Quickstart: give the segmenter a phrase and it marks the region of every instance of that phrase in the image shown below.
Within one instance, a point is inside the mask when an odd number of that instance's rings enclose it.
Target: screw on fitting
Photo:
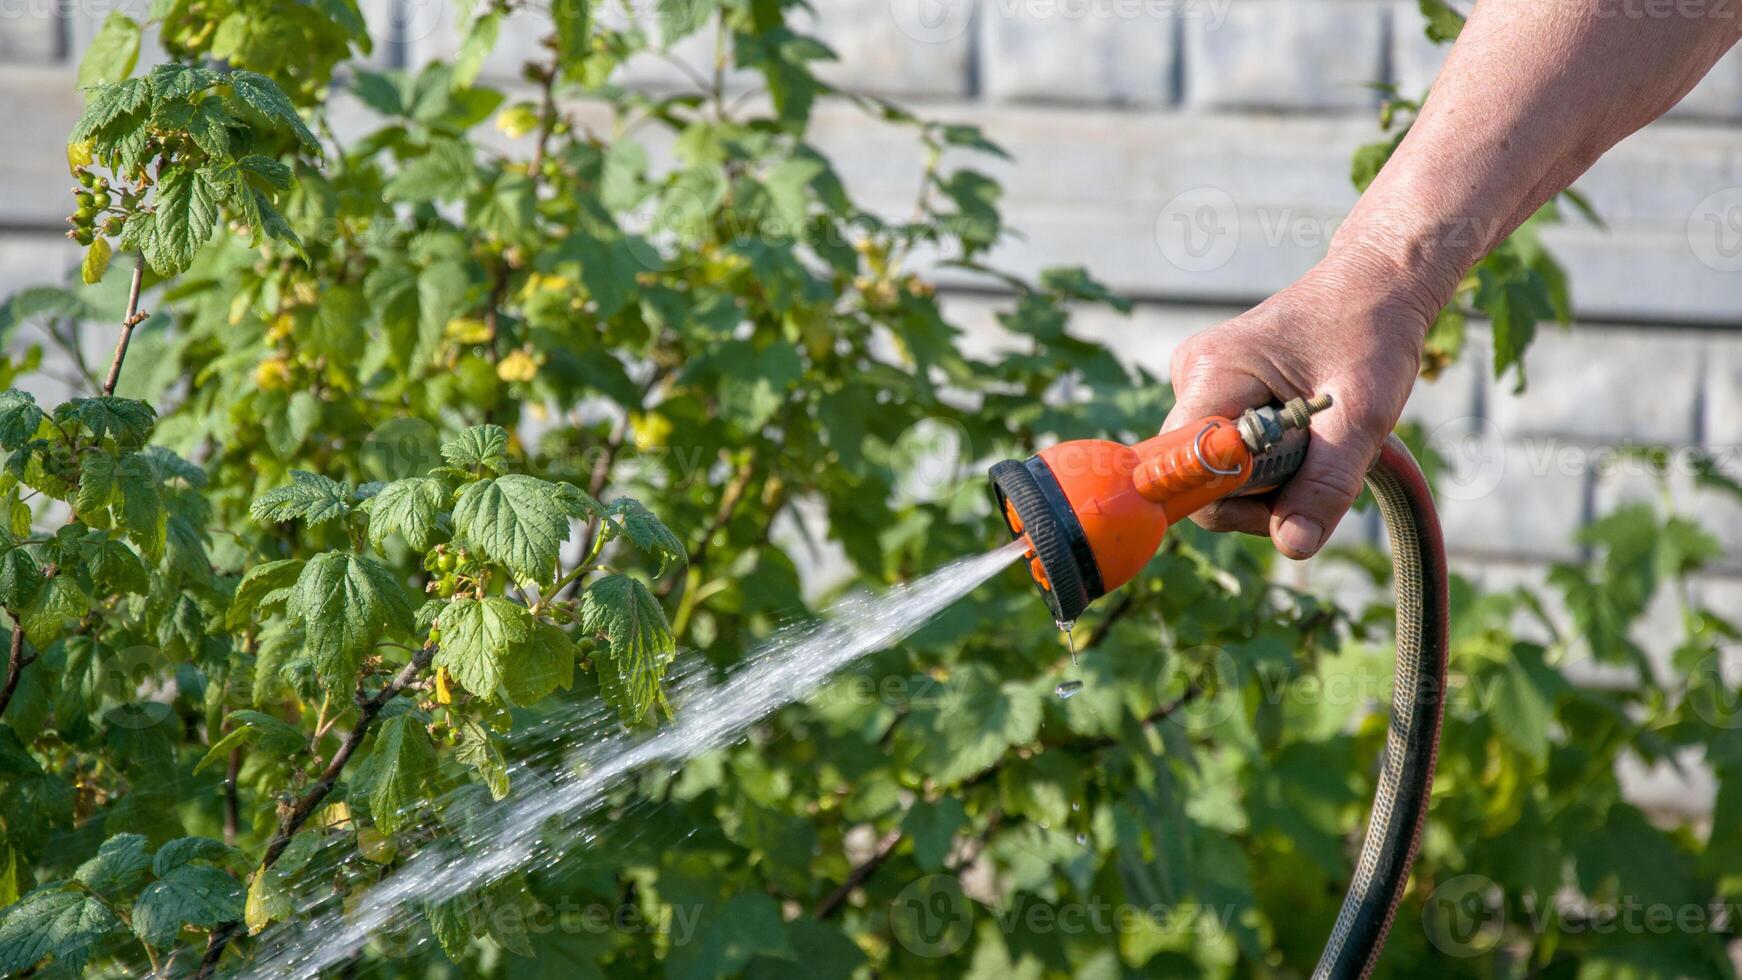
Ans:
[[[1283,408],[1282,424],[1285,428],[1300,429],[1309,428],[1311,416],[1328,409],[1333,403],[1331,395],[1327,393],[1321,393],[1309,399],[1294,398],[1288,401]]]
[[[1331,407],[1331,395],[1322,393],[1309,399],[1294,398],[1281,407],[1269,406],[1247,410],[1236,421],[1236,426],[1249,450],[1255,454],[1262,453],[1279,443],[1288,430],[1309,428],[1311,416]]]

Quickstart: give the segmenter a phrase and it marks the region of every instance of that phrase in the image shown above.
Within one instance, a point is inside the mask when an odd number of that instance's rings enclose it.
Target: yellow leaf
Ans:
[[[87,140],[76,144],[68,143],[66,153],[69,170],[75,172],[80,168],[90,166],[94,161],[93,149],[94,145],[94,140]]]
[[[288,917],[293,910],[290,899],[276,873],[262,866],[256,871],[247,893],[244,912],[244,921],[250,934],[257,934],[270,923]]]
[[[359,852],[365,859],[378,864],[390,863],[397,854],[397,847],[392,838],[373,828],[360,828],[357,834],[357,844]]]
[[[525,351],[516,349],[502,359],[497,366],[497,375],[501,380],[511,382],[522,382],[529,381],[538,373],[538,364],[534,357]]]
[[[536,130],[538,125],[538,116],[532,105],[523,102],[513,105],[498,115],[496,122],[498,129],[511,138],[518,138]]]
[[[107,239],[99,236],[95,238],[87,251],[81,267],[82,281],[86,284],[94,284],[100,281],[108,266],[112,255],[112,249]]]
[[[468,317],[458,317],[447,322],[444,332],[448,338],[462,344],[474,344],[483,343],[491,339],[492,332],[487,324],[481,319]]]
[[[438,703],[445,705],[452,703],[451,679],[445,667],[439,667],[436,676],[436,696]]]

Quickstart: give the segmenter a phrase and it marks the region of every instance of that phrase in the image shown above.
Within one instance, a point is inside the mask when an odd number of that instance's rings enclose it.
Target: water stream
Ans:
[[[1022,552],[1020,541],[985,554],[960,560],[878,596],[854,596],[833,606],[821,620],[784,629],[751,655],[723,682],[679,681],[674,687],[676,719],[654,733],[621,734],[597,705],[548,718],[516,740],[536,739],[537,752],[514,771],[511,793],[466,831],[457,848],[428,847],[352,902],[349,911],[320,911],[263,933],[255,956],[236,975],[251,978],[309,977],[350,957],[371,935],[404,927],[421,903],[460,895],[522,869],[551,864],[588,839],[577,825],[606,802],[609,792],[625,780],[658,764],[673,770],[705,751],[729,743],[749,726],[783,706],[801,699],[851,662],[900,641],[1014,561]],[[541,766],[540,757],[559,763]],[[309,898],[310,909],[324,898]]]

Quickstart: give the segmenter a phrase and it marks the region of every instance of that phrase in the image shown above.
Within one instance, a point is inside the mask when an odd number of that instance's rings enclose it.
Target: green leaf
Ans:
[[[252,71],[233,71],[229,76],[233,91],[242,102],[270,121],[277,123],[293,134],[306,149],[317,155],[320,151],[319,141],[303,122],[290,100],[270,78]]]
[[[205,67],[177,61],[167,61],[154,66],[149,77],[154,104],[161,105],[188,100],[193,96],[224,80],[221,73]]]
[[[231,153],[229,126],[235,122],[218,99],[208,98],[191,106],[182,126],[197,145],[213,158],[226,159]]]
[[[643,553],[659,560],[658,574],[663,575],[672,564],[682,567],[687,566],[688,554],[685,545],[672,531],[638,500],[626,497],[614,499],[607,512],[609,519],[602,527],[607,528],[612,536],[625,536]]]
[[[54,957],[75,973],[81,968],[92,946],[111,932],[123,928],[120,920],[97,899],[56,883],[38,888],[9,909],[0,923],[0,975],[19,975],[48,956]]]
[[[546,623],[535,623],[529,640],[511,651],[502,676],[503,687],[514,704],[522,706],[534,705],[559,688],[566,690],[572,686],[577,654],[576,644],[562,629]]]
[[[132,74],[137,62],[142,34],[140,25],[117,9],[111,10],[85,52],[78,69],[76,83],[79,88],[86,89],[98,85],[119,82]]]
[[[144,253],[153,271],[166,278],[179,274],[191,264],[196,253],[210,238],[218,219],[217,192],[201,172],[173,166],[161,179],[156,190],[152,232],[143,242]]]
[[[603,694],[627,723],[639,723],[653,705],[662,699],[661,685],[666,669],[675,656],[676,644],[661,605],[639,580],[617,573],[592,582],[581,594],[580,615],[583,630],[608,640],[608,647],[596,650],[593,659]]]
[[[389,719],[381,725],[376,735],[367,773],[369,812],[374,823],[383,833],[393,833],[412,822],[413,812],[423,799],[423,786],[435,769],[436,755],[425,725],[415,714],[405,713]]]
[[[39,649],[46,648],[60,636],[67,622],[84,616],[90,609],[90,599],[69,576],[61,575],[46,580],[46,586],[38,593],[34,602],[23,611],[20,622],[31,645]]]
[[[414,551],[425,552],[434,544],[443,524],[443,511],[448,499],[448,493],[442,481],[433,477],[411,477],[389,483],[363,506],[369,516],[368,539],[379,552],[389,534],[398,532]]]
[[[565,76],[574,79],[580,77],[582,68],[591,52],[592,34],[590,27],[592,3],[560,0],[550,6],[550,14],[555,31],[558,60]]]
[[[186,864],[173,869],[146,888],[133,906],[132,923],[134,931],[140,938],[156,947],[170,947],[183,925],[209,929],[242,917],[246,895],[240,883],[224,871],[206,865]]]
[[[96,452],[85,456],[74,508],[85,524],[100,528],[120,526],[153,564],[162,557],[166,541],[167,515],[159,489],[157,473],[146,457],[137,453],[115,456],[105,452]]]
[[[225,716],[234,727],[213,744],[194,767],[195,774],[226,758],[232,750],[248,745],[257,745],[271,755],[287,758],[307,748],[308,738],[301,730],[278,718],[254,710],[237,710]]]
[[[139,449],[151,432],[156,420],[155,411],[146,403],[133,399],[114,397],[72,399],[56,407],[53,414],[58,423],[76,422],[86,428],[97,441],[113,435],[120,448]]]
[[[915,771],[948,787],[979,773],[996,763],[1008,748],[1028,742],[1036,736],[1042,716],[1041,695],[1032,684],[1012,682],[1002,683],[991,669],[977,663],[960,669],[950,680],[947,693],[934,704],[920,705],[902,728],[901,755]]]
[[[441,451],[443,457],[454,467],[465,470],[488,470],[499,474],[506,470],[508,438],[506,431],[500,426],[491,424],[468,427],[454,439],[442,444]]]
[[[159,877],[165,876],[177,869],[198,861],[226,864],[238,854],[234,849],[212,838],[196,836],[188,836],[174,839],[164,844],[158,851],[153,860],[153,873]]]
[[[81,263],[81,281],[88,285],[97,283],[101,280],[109,265],[113,250],[107,238],[97,237],[92,242]]]
[[[668,48],[697,31],[714,12],[717,0],[658,0],[661,45]]]
[[[250,514],[257,521],[269,524],[302,518],[310,527],[342,517],[349,512],[352,488],[321,475],[299,470],[292,470],[292,484],[274,489],[256,499],[250,507]]]
[[[496,10],[488,8],[469,24],[452,66],[452,83],[457,89],[473,85],[489,54],[496,45],[502,17]]]
[[[440,648],[434,660],[436,667],[445,669],[466,690],[481,698],[493,698],[497,687],[503,681],[506,663],[514,648],[533,638],[532,619],[525,607],[503,597],[488,597],[481,600],[467,597],[454,600],[438,615],[437,626],[440,631]]]
[[[12,388],[0,393],[0,448],[15,452],[34,436],[45,416],[30,393]]]
[[[562,491],[554,484],[524,475],[512,474],[471,483],[462,489],[454,506],[455,543],[503,565],[521,581],[549,582],[553,577],[561,546],[569,535],[569,513]]]
[[[463,197],[478,186],[477,168],[473,161],[471,146],[459,140],[443,140],[433,144],[426,154],[406,162],[385,188],[386,200],[417,203],[453,200]]]
[[[69,145],[86,142],[116,121],[144,107],[150,95],[149,85],[143,78],[129,78],[113,84],[100,86],[92,90],[85,109],[69,137]]]
[[[360,659],[382,638],[409,634],[412,628],[412,611],[399,582],[387,568],[369,557],[345,552],[327,552],[310,559],[300,573],[286,604],[290,622],[304,624],[307,643],[318,676],[328,689],[348,694],[353,686]]]
[[[1424,28],[1426,36],[1432,41],[1439,44],[1455,41],[1461,32],[1465,17],[1443,0],[1419,0],[1420,11],[1426,21]]]
[[[24,547],[10,547],[0,553],[0,604],[15,614],[31,605],[44,586],[44,579],[35,558]]]
[[[1516,267],[1493,268],[1486,260],[1476,268],[1479,283],[1474,304],[1491,318],[1494,346],[1494,375],[1497,380],[1511,367],[1517,367],[1518,379],[1515,391],[1522,391],[1525,385],[1523,356],[1534,337],[1537,323],[1556,314],[1546,283],[1534,272]]]
[[[139,834],[121,834],[108,839],[100,846],[97,855],[82,863],[74,874],[75,879],[95,891],[113,899],[140,882],[151,865],[146,837]]]
[[[509,788],[509,777],[506,762],[499,748],[493,744],[491,734],[476,721],[467,721],[458,728],[459,742],[456,752],[456,758],[479,773],[494,800],[501,800],[507,795]]]

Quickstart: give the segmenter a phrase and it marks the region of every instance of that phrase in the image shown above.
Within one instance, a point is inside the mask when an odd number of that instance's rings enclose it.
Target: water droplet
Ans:
[[[1073,801],[1071,804],[1071,810],[1074,812],[1078,812],[1081,808],[1080,801]]]
[[[1086,845],[1088,841],[1086,833],[1079,832],[1076,836],[1075,840],[1078,845]]]
[[[1072,631],[1074,627],[1074,621],[1059,621],[1055,620],[1055,624],[1065,635],[1069,651],[1071,661],[1074,667],[1077,663],[1077,656],[1074,644],[1074,637]]]
[[[1078,680],[1061,682],[1055,689],[1055,693],[1061,700],[1068,699],[1081,691],[1084,685],[1082,681]]]

